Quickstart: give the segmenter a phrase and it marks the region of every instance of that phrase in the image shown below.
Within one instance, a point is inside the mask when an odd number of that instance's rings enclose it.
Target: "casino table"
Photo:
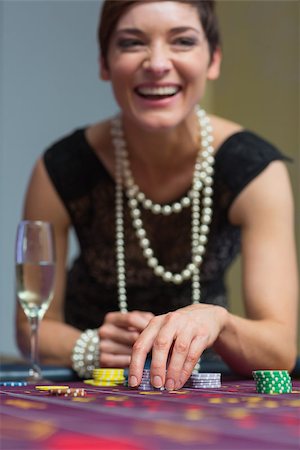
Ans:
[[[199,450],[258,450],[262,449],[279,450],[300,449],[300,380],[293,380],[293,391],[288,394],[257,394],[254,379],[234,379],[222,375],[221,388],[183,389],[171,392],[163,391],[143,391],[122,386],[112,387],[102,387],[89,385],[79,381],[62,382],[73,388],[85,388],[85,397],[79,397],[50,395],[50,392],[37,390],[34,384],[21,387],[0,386],[1,410],[1,449],[58,450]]]

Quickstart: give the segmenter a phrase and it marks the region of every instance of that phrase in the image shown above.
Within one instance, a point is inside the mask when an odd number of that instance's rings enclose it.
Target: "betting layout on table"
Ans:
[[[294,381],[292,386],[289,375],[284,372],[257,371],[254,375],[254,380],[231,381],[221,380],[220,374],[202,374],[202,378],[193,376],[182,389],[175,391],[160,390],[151,387],[149,375],[149,371],[144,372],[140,388],[131,388],[127,386],[126,372],[112,369],[97,369],[93,374],[93,379],[85,382],[75,382],[46,385],[27,385],[23,382],[3,383],[0,389],[1,401],[1,436],[0,447],[5,450],[20,448],[30,450],[100,449],[111,450],[227,450],[250,450],[257,449],[288,450],[299,449],[300,436],[299,431],[300,381]]]

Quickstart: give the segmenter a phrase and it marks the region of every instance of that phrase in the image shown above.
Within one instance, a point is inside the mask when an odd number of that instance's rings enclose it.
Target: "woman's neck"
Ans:
[[[175,169],[186,161],[194,158],[198,151],[199,145],[199,130],[197,120],[194,116],[191,120],[183,123],[178,126],[168,130],[150,130],[139,128],[129,120],[123,119],[123,126],[124,134],[128,151],[132,164],[137,163],[145,167],[153,168],[155,170],[162,170],[166,168],[169,170]]]

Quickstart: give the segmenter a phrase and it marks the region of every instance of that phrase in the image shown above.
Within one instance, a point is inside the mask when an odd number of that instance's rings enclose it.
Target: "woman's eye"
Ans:
[[[142,41],[138,39],[127,38],[125,39],[120,39],[117,43],[118,47],[122,49],[134,49],[136,48],[144,45]]]
[[[179,37],[181,38],[176,38],[173,42],[174,45],[184,47],[191,47],[197,44],[196,39],[187,37]]]

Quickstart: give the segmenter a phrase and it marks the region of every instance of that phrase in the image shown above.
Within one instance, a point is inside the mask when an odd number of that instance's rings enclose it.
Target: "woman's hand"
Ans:
[[[105,318],[103,325],[99,328],[100,346],[100,367],[128,367],[130,363],[133,343],[135,343],[140,334],[145,328],[154,316],[151,312],[133,311],[128,313],[114,312],[108,313]]]
[[[151,376],[151,382],[154,387],[160,387],[164,386],[169,390],[178,389],[183,386],[191,374],[203,351],[208,347],[212,346],[225,326],[227,313],[225,309],[219,306],[198,304],[186,307],[170,313],[154,317],[135,342],[130,363],[129,384],[132,387],[139,385],[141,379],[145,361],[148,352],[152,349]]]

